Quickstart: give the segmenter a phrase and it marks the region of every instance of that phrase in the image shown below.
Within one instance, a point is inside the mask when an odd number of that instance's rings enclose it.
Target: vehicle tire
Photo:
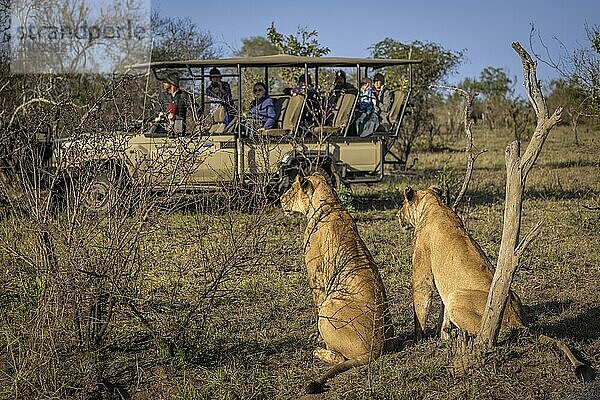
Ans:
[[[89,182],[83,186],[82,201],[82,205],[86,211],[99,214],[108,214],[116,209],[118,201],[120,189],[120,178],[118,172],[113,168],[104,168],[96,173],[95,176],[91,177]]]

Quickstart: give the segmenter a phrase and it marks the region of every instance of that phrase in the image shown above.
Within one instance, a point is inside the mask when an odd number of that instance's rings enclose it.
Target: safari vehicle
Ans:
[[[194,121],[173,133],[145,130],[120,142],[118,151],[105,152],[96,143],[87,160],[112,173],[101,175],[94,184],[92,207],[101,208],[107,201],[115,175],[124,176],[134,185],[156,189],[199,190],[215,189],[231,183],[251,184],[257,182],[266,182],[276,196],[288,188],[298,171],[308,172],[317,169],[326,173],[334,186],[380,181],[384,175],[384,164],[394,161],[390,148],[398,133],[410,98],[412,69],[417,60],[308,57],[274,55],[269,56],[203,60],[155,62],[131,66],[132,71],[140,71],[161,82],[167,74],[177,71],[182,87],[186,87],[193,104],[191,113]],[[274,76],[285,67],[302,71],[307,82],[312,74],[315,79],[315,89],[326,102],[326,90],[319,88],[319,75],[333,75],[333,70],[343,68],[352,69],[357,89],[362,77],[381,68],[399,66],[405,68],[406,86],[396,90],[387,128],[364,138],[355,130],[354,113],[358,97],[356,93],[341,93],[331,107],[321,112],[321,118],[306,122],[311,106],[305,92],[294,95],[278,93]],[[254,84],[252,80],[260,80],[272,87],[269,94],[274,100],[277,113],[277,126],[267,130],[253,128],[244,117],[243,112],[250,100],[245,89]],[[216,67],[223,71],[222,80],[231,82],[234,103],[225,105],[205,95],[210,69]],[[61,143],[55,157],[56,166],[68,154],[82,154],[81,149],[74,151],[75,144],[67,140]],[[236,115],[229,121],[224,120],[227,107]]]

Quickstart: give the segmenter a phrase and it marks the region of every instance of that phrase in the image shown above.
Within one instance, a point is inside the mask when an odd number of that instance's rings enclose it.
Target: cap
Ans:
[[[337,77],[341,77],[345,79],[346,79],[346,75],[344,71],[342,70],[338,70],[335,75]]]
[[[364,77],[361,79],[361,83],[370,83],[372,82],[370,78],[366,77]]]
[[[221,76],[220,70],[215,67],[214,66],[211,70],[210,68],[209,74],[211,77],[214,76]]]

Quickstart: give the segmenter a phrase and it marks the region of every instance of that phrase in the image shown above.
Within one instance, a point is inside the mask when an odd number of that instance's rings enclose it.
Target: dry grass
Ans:
[[[109,335],[114,346],[103,350],[104,363],[111,369],[112,384],[122,388],[120,394],[137,399],[287,399],[300,397],[305,384],[324,370],[325,366],[312,358],[316,321],[305,277],[301,241],[305,221],[299,216],[287,217],[276,207],[262,215],[260,231],[264,241],[248,255],[254,262],[223,285],[219,296],[207,305],[206,318],[187,327],[174,356],[162,355],[133,316],[122,311]],[[517,274],[514,286],[526,306],[526,318],[534,328],[564,339],[596,367],[600,369],[600,239],[598,233],[600,218],[600,136],[598,132],[581,135],[581,146],[574,145],[566,127],[553,131],[529,179],[524,208],[524,225],[526,230],[542,219],[545,225],[540,238],[532,244]],[[486,364],[464,376],[453,369],[448,344],[434,338],[384,356],[371,365],[351,370],[331,380],[329,391],[315,399],[600,399],[600,383],[583,384],[567,369],[567,360],[551,346],[539,344],[526,332],[504,340]],[[404,232],[393,218],[406,184],[419,188],[460,179],[465,163],[460,140],[435,153],[419,152],[415,173],[393,176],[378,184],[355,186],[354,215],[362,236],[379,265],[390,299],[392,315],[400,340],[412,337],[412,316],[410,294],[410,232]],[[460,211],[467,225],[492,259],[499,247],[503,207],[504,177],[503,147],[511,140],[507,133],[475,131],[475,144],[488,149],[477,161],[473,181]],[[143,265],[146,285],[157,270],[189,249],[169,248],[201,226],[210,230],[213,223],[248,220],[248,215],[233,212],[219,217],[186,213],[161,215],[162,223],[147,240],[146,250],[159,249],[161,264]],[[10,364],[19,353],[11,324],[31,322],[22,318],[34,297],[15,293],[14,277],[9,274],[2,277],[0,296],[2,315],[0,362],[0,398],[24,398],[12,390],[16,371]],[[57,393],[34,391],[41,398],[63,397],[86,398],[75,390]],[[64,359],[55,362],[72,363],[73,376],[81,376],[85,359]],[[104,391],[105,397],[119,398],[114,389]],[[11,258],[5,253],[0,259],[5,267]],[[161,281],[163,293],[168,293],[170,283]]]

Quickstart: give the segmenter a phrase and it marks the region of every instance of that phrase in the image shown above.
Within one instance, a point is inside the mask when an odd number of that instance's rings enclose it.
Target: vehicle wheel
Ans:
[[[118,177],[115,171],[104,170],[98,172],[91,180],[89,183],[84,186],[82,196],[82,204],[87,211],[100,214],[107,214],[114,209],[117,203],[119,188],[119,182]]]

